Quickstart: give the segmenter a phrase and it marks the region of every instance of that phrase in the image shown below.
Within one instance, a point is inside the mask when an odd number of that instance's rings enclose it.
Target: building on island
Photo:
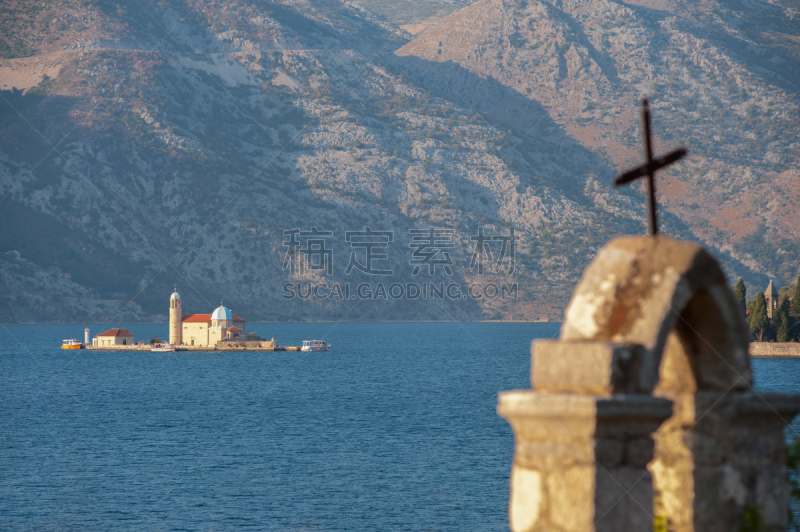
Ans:
[[[92,342],[92,347],[94,347],[128,345],[135,345],[135,337],[124,328],[112,328],[95,336]]]
[[[181,334],[182,344],[189,345],[213,346],[219,341],[230,339],[233,334],[238,334],[244,330],[245,320],[233,314],[231,310],[221,305],[211,314],[187,314],[181,318]]]
[[[182,315],[181,297],[176,288],[170,299],[170,343],[174,345],[213,347],[219,342],[226,341],[259,341],[259,337],[253,333],[245,332],[245,320],[236,315],[222,304],[210,314],[192,314]]]
[[[779,303],[778,291],[774,287],[771,279],[764,293],[765,300],[767,309],[767,317],[772,319],[776,316]]]

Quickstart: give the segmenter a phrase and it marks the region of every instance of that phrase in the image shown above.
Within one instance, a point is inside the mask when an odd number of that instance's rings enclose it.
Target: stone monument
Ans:
[[[653,531],[654,521],[676,531],[739,531],[748,511],[758,514],[769,531],[785,530],[788,517],[783,429],[800,409],[800,395],[753,391],[748,350],[749,334],[725,276],[715,259],[698,245],[658,236],[617,238],[603,248],[581,278],[568,307],[559,339],[532,342],[532,390],[503,392],[499,395],[498,413],[510,422],[515,434],[515,455],[511,473],[510,522],[512,531]]]
[[[654,172],[686,155],[684,148],[654,159],[650,144],[649,112],[646,99],[643,103],[646,163],[618,177],[618,186],[647,176],[650,211],[650,236],[617,238],[606,245],[585,271],[568,306],[558,341],[534,340],[531,350],[531,389],[505,392],[499,395],[498,413],[511,424],[516,439],[511,475],[509,518],[512,532],[562,532],[609,531],[739,532],[745,523],[759,521],[761,530],[784,531],[787,524],[787,500],[784,429],[800,409],[800,395],[754,392],[748,351],[749,331],[724,274],[716,260],[697,244],[678,241],[658,234]]]

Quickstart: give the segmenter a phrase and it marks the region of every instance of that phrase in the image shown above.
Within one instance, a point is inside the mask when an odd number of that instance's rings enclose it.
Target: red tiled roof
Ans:
[[[181,320],[183,322],[209,322],[212,314],[188,314],[183,316]]]
[[[231,331],[236,331],[240,332],[244,331],[242,329],[235,326],[233,326],[229,328],[226,330]]]
[[[129,333],[126,328],[113,328],[101,333],[95,336],[109,336],[113,337],[120,336],[130,337],[134,337],[134,335]]]
[[[187,314],[182,317],[181,322],[210,322],[212,314]],[[233,322],[245,322],[247,321],[234,314],[233,315]]]

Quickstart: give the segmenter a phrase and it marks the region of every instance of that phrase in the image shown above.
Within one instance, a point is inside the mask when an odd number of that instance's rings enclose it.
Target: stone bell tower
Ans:
[[[170,320],[169,329],[169,343],[176,345],[181,345],[182,341],[182,335],[181,324],[182,314],[181,297],[177,290],[177,285],[170,298],[170,303],[169,316]]]

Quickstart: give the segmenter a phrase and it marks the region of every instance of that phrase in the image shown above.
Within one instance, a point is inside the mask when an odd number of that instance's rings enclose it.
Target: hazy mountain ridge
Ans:
[[[397,52],[434,61],[453,62],[542,103],[554,120],[574,137],[619,168],[634,164],[640,158],[637,100],[643,94],[651,95],[657,146],[688,145],[693,157],[666,173],[661,200],[710,245],[738,252],[740,257],[756,269],[787,280],[797,273],[800,232],[798,200],[800,142],[794,132],[800,123],[798,47],[763,38],[766,32],[798,35],[797,8],[774,4],[726,2],[641,2],[658,6],[661,10],[609,1],[521,2],[482,0],[443,20]],[[771,250],[753,261],[752,249],[742,238],[755,230],[762,221]],[[766,255],[778,255],[788,251],[785,266],[772,262],[766,269],[755,264]]]
[[[628,143],[612,143],[611,126],[601,126],[606,149],[586,141],[558,116],[551,101],[513,86],[513,75],[496,77],[469,64],[441,63],[422,49],[411,58],[408,51],[433,34],[432,29],[394,55],[405,34],[354,4],[308,1],[299,6],[240,1],[231,3],[191,1],[177,4],[141,4],[77,2],[53,3],[54,19],[72,21],[65,30],[41,26],[19,31],[15,42],[32,49],[38,35],[58,34],[34,56],[0,62],[0,82],[56,71],[26,95],[4,90],[0,142],[0,193],[16,206],[14,221],[31,227],[4,237],[0,251],[14,248],[44,271],[70,271],[76,299],[134,300],[150,313],[163,313],[165,293],[174,281],[183,285],[188,311],[210,311],[220,297],[250,318],[324,317],[434,319],[558,316],[578,275],[598,247],[612,235],[643,230],[643,203],[630,192],[616,193],[607,185],[620,162],[636,159],[638,134],[633,104],[620,95],[616,122],[625,124]],[[283,301],[281,286],[284,281],[384,281],[376,278],[343,275],[351,249],[344,241],[344,231],[396,229],[389,256],[400,282],[410,281],[408,228],[434,225],[456,230],[456,275],[421,280],[520,282],[520,300],[406,303],[402,301],[331,302]],[[51,301],[52,282],[25,283],[4,265],[3,320],[73,319],[92,305]],[[313,226],[334,231],[335,273],[291,274],[281,269],[285,253],[283,230]],[[514,275],[478,275],[468,268],[473,236],[482,225],[499,234],[515,228],[520,239]],[[63,222],[70,232],[52,235],[35,247],[36,212]],[[665,212],[666,231],[688,237],[698,226],[678,212],[678,219]],[[23,300],[35,285],[47,305],[38,317]],[[596,93],[599,99],[617,90],[610,81]],[[731,271],[746,272],[738,262],[723,257]],[[757,272],[764,265],[748,261]],[[88,257],[99,265],[89,269]]]

